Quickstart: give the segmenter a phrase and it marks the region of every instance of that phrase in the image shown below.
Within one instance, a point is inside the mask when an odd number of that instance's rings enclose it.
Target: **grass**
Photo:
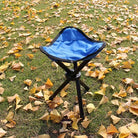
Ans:
[[[5,97],[5,102],[0,103],[0,120],[4,120],[8,113],[9,106],[12,106],[9,110],[14,112],[14,119],[17,123],[15,127],[10,129],[6,127],[4,123],[0,123],[0,126],[7,131],[6,137],[14,135],[18,138],[23,137],[34,137],[41,134],[47,133],[53,138],[59,135],[58,131],[62,125],[53,123],[49,120],[49,124],[38,119],[49,109],[47,105],[43,104],[38,111],[34,112],[29,111],[29,112],[23,110],[22,108],[16,111],[15,110],[15,103],[8,103],[7,98],[8,96],[12,96],[17,93],[21,99],[21,104],[24,106],[29,103],[29,92],[24,90],[25,85],[24,80],[28,79],[32,80],[33,84],[37,83],[38,87],[44,84],[49,77],[54,85],[51,89],[53,92],[64,80],[64,72],[61,68],[56,69],[51,66],[51,62],[45,55],[41,53],[39,49],[28,49],[29,46],[34,44],[47,45],[45,39],[49,37],[53,39],[57,35],[60,30],[66,26],[77,26],[85,32],[87,33],[87,28],[93,27],[92,31],[88,33],[88,36],[93,37],[93,34],[98,35],[97,40],[100,39],[97,31],[102,30],[101,26],[113,26],[117,27],[121,30],[127,26],[121,24],[131,16],[136,14],[137,0],[122,1],[120,0],[109,0],[102,8],[103,1],[99,0],[99,5],[88,1],[78,0],[80,1],[72,1],[66,0],[61,3],[55,0],[55,2],[59,3],[59,7],[53,7],[54,3],[52,0],[45,1],[41,0],[36,4],[29,1],[4,1],[0,0],[0,27],[10,29],[10,31],[0,35],[0,59],[8,55],[7,52],[17,43],[21,43],[24,50],[20,51],[21,57],[17,58],[13,55],[10,55],[5,61],[0,61],[0,66],[6,62],[19,61],[24,64],[23,70],[18,72],[9,67],[5,72],[6,78],[1,80],[0,82],[5,90],[1,97]],[[115,86],[115,91],[114,91],[107,87],[106,95],[109,99],[109,102],[99,107],[96,112],[88,114],[85,106],[84,108],[85,114],[91,122],[86,130],[84,129],[79,122],[79,130],[77,131],[69,127],[70,132],[75,132],[75,135],[80,135],[85,134],[89,136],[100,137],[97,133],[101,124],[108,126],[112,123],[110,117],[105,117],[110,110],[116,115],[117,107],[112,105],[110,101],[113,99],[112,94],[116,91],[119,91],[119,86],[123,78],[133,78],[134,82],[138,82],[138,78],[137,67],[138,69],[137,58],[138,54],[137,51],[132,54],[128,52],[128,59],[131,59],[136,62],[130,72],[126,72],[122,69],[117,70],[112,68],[112,72],[111,72],[105,76],[104,80],[100,81],[94,78],[84,76],[86,72],[82,72],[82,78],[90,87],[90,91],[93,93],[99,90],[103,82],[104,83]],[[128,34],[118,33],[114,28],[110,31],[104,31],[105,39],[107,43],[106,50],[116,49],[119,47],[132,47],[136,45],[136,42],[132,42],[132,40],[125,41],[115,47],[113,47],[112,43],[115,39],[111,37],[109,40],[106,36],[116,32],[117,37],[124,37]],[[76,92],[74,83],[71,84],[68,90],[68,95],[62,99],[70,103],[71,110],[75,104],[75,98]],[[134,115],[128,112],[118,115],[118,116],[122,118],[120,122],[115,126],[118,128],[131,122],[131,119],[138,119]],[[102,97],[97,95],[92,96],[82,95],[87,100],[87,104],[92,102],[97,106]],[[106,68],[110,67],[108,63],[105,61],[106,53],[103,49],[100,55],[102,57],[93,59],[92,61],[102,63]],[[27,45],[25,42],[26,36],[22,37],[19,34],[25,33],[30,32],[32,37],[37,37],[32,39]],[[114,19],[118,14],[122,14],[123,21],[118,22]],[[32,15],[38,15],[40,19],[48,19],[44,22],[38,22]],[[8,78],[16,75],[15,81],[11,82]],[[4,41],[8,42],[8,47],[2,48]],[[34,58],[30,60],[26,54],[33,54]],[[134,19],[128,23],[131,24],[136,24],[136,19]],[[63,110],[62,104],[56,109],[59,111]],[[102,19],[106,19],[111,16],[113,18],[106,22]],[[35,77],[41,78],[41,82],[36,82]],[[135,88],[132,96],[137,96],[137,92]],[[18,30],[23,25],[26,30]],[[129,30],[128,35],[132,35],[133,30]],[[37,69],[32,71],[30,66],[36,67]],[[115,55],[109,55],[109,58],[115,58]],[[113,13],[113,7],[116,7],[117,10]],[[103,9],[107,11],[103,15]],[[45,31],[47,27],[49,27],[49,31]],[[38,13],[35,13],[34,9],[36,9]],[[127,14],[128,9],[131,14]],[[61,20],[65,22],[61,25]],[[66,136],[70,138],[70,133]],[[29,11],[31,18],[28,17]],[[73,14],[68,14],[69,12],[73,12]],[[45,102],[41,98],[40,101]],[[127,8],[123,7],[124,4]],[[29,90],[34,86],[32,85]],[[112,9],[109,7],[112,6]],[[117,9],[117,7],[121,9]]]

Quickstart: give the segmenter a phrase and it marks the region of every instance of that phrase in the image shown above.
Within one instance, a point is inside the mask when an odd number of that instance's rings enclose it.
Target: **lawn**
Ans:
[[[59,2],[58,0],[25,0],[0,0],[0,137],[32,138],[47,134],[45,137],[51,136],[51,138],[85,137],[95,138],[99,137],[116,137],[125,138],[130,137],[134,138],[138,136],[137,128],[138,102],[138,70],[138,48],[137,44],[138,40],[137,33],[137,17],[138,11],[137,0],[71,0],[63,0]],[[85,120],[80,120],[79,117],[78,105],[76,97],[76,92],[75,83],[71,82],[68,88],[64,89],[55,99],[53,103],[47,99],[65,79],[63,70],[42,53],[40,51],[38,47],[48,45],[54,39],[60,30],[67,26],[73,26],[80,29],[92,39],[106,41],[106,46],[98,56],[90,61],[88,65],[84,67],[81,77],[82,79],[90,88],[89,92],[83,93],[83,87],[82,92],[85,116]],[[65,64],[70,68],[73,66],[70,64]]]

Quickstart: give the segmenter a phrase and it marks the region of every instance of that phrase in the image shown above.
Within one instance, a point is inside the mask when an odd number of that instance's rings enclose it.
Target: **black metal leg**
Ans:
[[[52,96],[50,96],[49,100],[53,100],[53,99],[65,86],[69,83],[70,79],[66,79],[58,89],[54,92]]]
[[[87,91],[90,89],[84,82],[80,80],[80,83],[85,89]]]
[[[80,86],[80,82],[78,78],[76,81],[76,83],[77,93],[79,106],[80,116],[80,118],[84,119],[84,114],[82,100],[81,91]]]

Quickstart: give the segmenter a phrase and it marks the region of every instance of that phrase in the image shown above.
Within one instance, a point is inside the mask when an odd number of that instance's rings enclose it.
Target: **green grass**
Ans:
[[[119,25],[130,17],[126,12],[124,5],[129,9],[130,15],[136,15],[137,0],[129,0],[129,3],[119,0],[109,0],[103,7],[100,5],[96,6],[96,3],[90,2],[92,1],[86,3],[84,0],[74,1],[74,5],[70,0],[66,0],[61,3],[56,0],[54,1],[60,4],[58,8],[52,8],[53,0],[46,1],[42,0],[38,3],[33,5],[31,1],[22,1],[20,0],[12,2],[6,0],[4,1],[0,0],[0,27],[10,29],[10,31],[0,35],[0,59],[8,55],[7,52],[17,43],[22,43],[23,50],[19,52],[22,56],[17,59],[14,55],[10,55],[6,60],[0,62],[0,66],[6,62],[21,62],[24,64],[23,71],[16,71],[12,70],[11,65],[5,72],[6,78],[1,80],[0,82],[5,90],[1,96],[5,98],[5,101],[0,104],[0,127],[7,131],[6,137],[14,135],[18,138],[23,137],[34,137],[45,133],[49,134],[52,138],[57,137],[62,126],[61,123],[57,124],[51,122],[47,123],[38,119],[48,110],[49,111],[47,104],[43,104],[37,112],[28,111],[30,112],[25,111],[21,108],[15,112],[15,103],[8,103],[7,96],[12,96],[17,93],[21,99],[21,104],[24,106],[29,103],[29,92],[24,90],[25,85],[24,80],[28,79],[32,80],[33,84],[37,83],[38,87],[44,84],[49,77],[54,85],[51,89],[53,92],[64,80],[64,72],[59,66],[58,69],[51,67],[51,61],[43,54],[42,54],[38,48],[31,50],[28,47],[35,44],[46,45],[45,39],[49,37],[53,39],[61,29],[67,26],[76,26],[86,32],[88,28],[93,27],[92,31],[88,33],[91,38],[93,34],[97,34],[98,37],[94,39],[100,40],[98,32],[101,27],[110,26],[118,27],[120,31],[127,26]],[[115,106],[110,102],[113,98],[112,95],[115,91],[119,91],[119,86],[123,78],[133,78],[134,82],[138,82],[138,75],[137,71],[138,67],[137,60],[138,52],[136,51],[132,54],[128,52],[128,59],[132,59],[135,63],[130,71],[131,72],[126,72],[122,69],[117,70],[112,68],[112,71],[101,81],[91,77],[86,77],[84,72],[82,72],[82,78],[90,87],[90,91],[93,93],[99,90],[103,82],[104,83],[115,86],[115,90],[112,90],[108,87],[106,91],[106,95],[109,99],[109,102],[100,106],[96,111],[89,114],[87,112],[86,107],[84,107],[85,114],[91,122],[86,130],[78,122],[79,130],[77,131],[69,127],[69,132],[67,137],[70,137],[71,132],[75,131],[75,135],[80,135],[84,134],[95,138],[100,137],[97,133],[101,124],[108,126],[112,123],[110,117],[106,117],[107,113],[111,110],[115,116],[116,114],[117,106]],[[107,50],[117,49],[119,47],[132,47],[138,45],[130,39],[123,42],[115,47],[111,43],[116,40],[112,37],[108,39],[106,36],[116,32],[117,37],[126,37],[127,34],[119,33],[113,28],[109,31],[104,30],[105,40],[108,43],[106,47]],[[76,93],[75,84],[72,82],[68,90],[68,95],[62,99],[70,103],[69,107],[72,109],[75,104],[75,97]],[[5,119],[8,113],[9,106],[13,106],[9,110],[14,112],[14,119],[17,124],[14,128],[8,129],[1,121]],[[118,128],[131,122],[131,119],[138,119],[134,115],[128,112],[126,112],[117,116],[123,119],[119,123],[115,125]],[[87,103],[93,103],[97,106],[102,97],[97,95],[89,96],[83,94],[83,98],[85,98]],[[36,9],[37,11],[42,10],[42,12],[37,12],[36,14],[41,19],[49,19],[44,22],[37,22],[35,18],[28,18],[28,10]],[[102,63],[104,67],[110,68],[109,64],[105,61],[106,53],[104,50],[99,54],[102,57],[93,59],[92,61]],[[26,37],[19,36],[19,34],[25,33],[30,32],[32,36],[36,36],[27,45],[25,42]],[[121,10],[125,13],[120,17],[124,19],[119,23],[113,18],[121,14]],[[4,41],[8,42],[8,46],[2,49],[2,44]],[[8,78],[16,75],[15,81],[11,82]],[[34,57],[31,61],[27,56],[27,54],[33,54]],[[133,94],[127,96],[138,96],[135,88]],[[64,109],[61,104],[57,109],[59,112]],[[106,22],[103,19],[109,18],[110,14],[112,16],[111,20]],[[22,25],[26,27],[24,31],[18,30]],[[121,7],[114,12],[113,13],[112,7]],[[128,24],[136,24],[136,20],[135,18]],[[35,77],[41,78],[41,82],[36,82]],[[128,35],[132,35],[133,30],[128,30],[128,34]],[[60,24],[60,20],[66,20],[65,24]],[[45,27],[49,27],[49,32],[45,32]],[[31,66],[38,68],[33,71],[31,70]],[[117,56],[109,55],[111,59],[115,58]],[[75,12],[71,15],[67,14],[71,11]],[[100,4],[102,4],[103,0],[99,0]],[[103,15],[103,9],[107,11]],[[39,100],[44,102],[44,98]],[[20,17],[15,18],[16,14]],[[13,25],[10,23],[12,22],[16,23]],[[31,84],[29,91],[33,86]],[[45,34],[45,38],[41,36]],[[57,133],[53,132],[57,129]],[[122,98],[123,101],[126,98]],[[112,8],[110,8],[111,4]],[[74,17],[78,15],[78,17]],[[89,16],[93,15],[93,17]]]

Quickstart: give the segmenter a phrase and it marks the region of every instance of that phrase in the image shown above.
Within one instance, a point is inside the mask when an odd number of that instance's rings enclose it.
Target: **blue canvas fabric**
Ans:
[[[47,56],[53,60],[59,60],[68,62],[72,62],[82,60],[82,59],[85,60],[95,57],[103,48],[105,45],[105,43],[101,41],[96,41],[89,38],[80,30],[76,28],[72,27],[67,27],[63,29],[53,41],[49,46],[44,46],[40,47],[41,51],[47,55]]]

